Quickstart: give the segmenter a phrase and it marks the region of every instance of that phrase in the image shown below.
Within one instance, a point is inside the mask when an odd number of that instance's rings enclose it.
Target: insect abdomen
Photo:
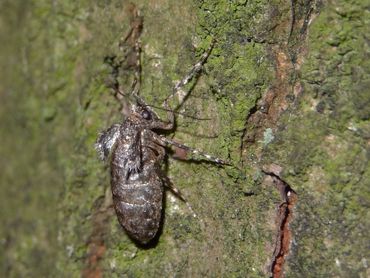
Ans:
[[[121,225],[131,237],[142,244],[146,244],[154,238],[159,228],[161,218],[163,191],[162,181],[155,171],[156,167],[148,167],[142,172],[130,174],[128,178],[123,169],[119,164],[119,155],[114,154],[112,159],[111,172],[111,182],[113,197],[113,201],[118,219]]]

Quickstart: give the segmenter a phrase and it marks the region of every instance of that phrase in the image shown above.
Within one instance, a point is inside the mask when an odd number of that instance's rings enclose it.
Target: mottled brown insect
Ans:
[[[167,104],[168,99],[174,95],[200,71],[212,49],[213,44],[203,55],[200,60],[191,70],[188,75],[175,85],[173,92],[165,101],[163,105],[167,109],[168,122],[163,122],[157,115],[135,92],[131,93],[135,100],[128,117],[120,124],[116,124],[100,134],[96,144],[96,148],[102,160],[107,160],[111,153],[110,167],[111,171],[111,185],[115,210],[119,221],[130,237],[142,244],[150,242],[156,235],[161,221],[163,192],[166,183],[162,177],[161,169],[166,153],[166,146],[174,146],[204,157],[208,160],[221,164],[226,164],[222,160],[201,152],[169,139],[159,134],[160,131],[174,129],[174,114]]]

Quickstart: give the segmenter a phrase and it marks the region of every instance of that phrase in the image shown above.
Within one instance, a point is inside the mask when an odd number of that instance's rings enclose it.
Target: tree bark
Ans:
[[[0,5],[0,58],[1,138],[0,151],[1,221],[1,277],[191,277],[369,277],[370,181],[369,152],[370,124],[369,4],[365,1],[200,1],[118,1],[16,1],[4,0]],[[165,136],[231,162],[231,167],[206,162],[195,156],[186,158],[178,149],[170,150],[163,169],[176,188],[180,189],[197,216],[193,216],[187,205],[170,192],[166,191],[163,226],[156,241],[144,248],[135,244],[120,227],[111,206],[109,168],[98,160],[93,146],[99,132],[122,120],[121,106],[108,87],[114,77],[111,67],[105,61],[109,58],[124,59],[119,43],[133,28],[138,15],[143,19],[143,29],[140,35],[142,69],[140,95],[151,105],[158,108],[177,82],[185,75],[215,38],[216,44],[199,77],[184,89],[192,91],[176,116],[176,129]],[[126,56],[126,68],[120,71],[119,81],[128,92],[134,73]],[[157,109],[158,113],[165,119],[165,111]],[[122,99],[125,108],[129,101]]]

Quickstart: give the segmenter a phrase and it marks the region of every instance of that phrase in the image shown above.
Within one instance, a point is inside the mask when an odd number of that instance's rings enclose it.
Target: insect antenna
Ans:
[[[181,115],[181,116],[197,120],[204,121],[208,121],[212,119],[210,118],[201,118],[193,116],[192,115],[180,112],[171,110],[171,109],[161,107],[150,104],[151,105],[147,105],[147,107],[151,107],[157,109],[168,112],[171,112],[177,115]]]

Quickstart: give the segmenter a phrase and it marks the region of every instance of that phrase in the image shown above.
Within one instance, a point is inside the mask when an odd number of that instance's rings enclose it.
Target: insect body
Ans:
[[[112,149],[111,168],[111,184],[113,196],[113,200],[118,219],[121,224],[132,238],[144,244],[148,242],[155,236],[160,224],[161,218],[163,191],[163,183],[159,173],[165,153],[164,147],[156,143],[155,138],[156,134],[151,129],[161,127],[161,123],[153,112],[140,105],[134,105],[130,116],[120,125],[114,125],[99,137],[97,145],[101,158],[106,159],[110,149]]]
[[[222,160],[211,156],[171,140],[158,134],[162,130],[171,130],[174,126],[174,114],[168,109],[168,122],[161,121],[156,113],[139,97],[133,92],[136,102],[132,107],[130,115],[120,124],[115,124],[99,136],[96,144],[96,148],[102,160],[106,160],[112,153],[110,162],[111,172],[111,185],[115,210],[119,221],[130,237],[142,244],[146,244],[154,238],[158,230],[161,221],[163,190],[165,183],[161,173],[161,167],[166,153],[165,147],[171,145],[204,157],[208,160],[218,163],[225,164]],[[200,69],[211,51],[211,47],[202,57],[185,78],[178,82],[173,91],[175,91],[188,82]],[[164,106],[168,107],[166,99]]]

